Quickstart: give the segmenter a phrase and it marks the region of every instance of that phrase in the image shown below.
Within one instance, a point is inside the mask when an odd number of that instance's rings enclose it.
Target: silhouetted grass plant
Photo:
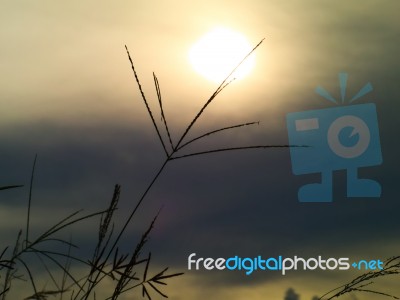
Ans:
[[[25,232],[20,229],[13,248],[6,247],[0,257],[0,269],[2,282],[2,288],[0,292],[1,299],[5,300],[9,296],[14,281],[21,280],[30,282],[33,294],[24,299],[44,299],[57,296],[61,299],[96,299],[100,293],[105,293],[102,284],[108,278],[114,283],[113,289],[105,299],[118,299],[122,294],[137,288],[141,288],[143,297],[151,300],[151,294],[155,293],[165,298],[168,296],[160,290],[160,286],[166,285],[165,280],[184,274],[182,273],[168,273],[168,267],[150,276],[151,251],[143,257],[144,249],[157,218],[155,217],[134,248],[130,253],[120,253],[119,247],[123,235],[137,213],[140,206],[148,193],[161,174],[167,164],[173,160],[210,153],[259,148],[288,147],[288,145],[261,145],[212,149],[208,151],[181,154],[181,150],[190,144],[217,133],[242,127],[258,124],[258,122],[249,122],[230,126],[214,130],[185,142],[185,139],[197,121],[216,97],[222,91],[233,81],[232,74],[260,45],[262,41],[250,52],[226,78],[210,97],[188,125],[177,143],[173,142],[163,107],[160,85],[155,74],[153,76],[163,126],[166,137],[160,131],[143,91],[131,57],[127,47],[125,47],[138,88],[165,154],[165,160],[123,224],[122,228],[116,231],[113,222],[120,198],[120,186],[116,184],[110,204],[106,209],[82,216],[82,211],[77,211],[67,216],[37,237],[33,237],[31,233],[31,211],[34,176],[37,158],[34,159],[30,181]],[[57,237],[58,234],[74,225],[81,225],[94,218],[100,218],[97,241],[91,259],[87,260],[80,258],[73,254],[77,246],[72,241]],[[40,289],[37,282],[33,258],[42,265],[54,287]],[[86,274],[75,275],[74,268],[75,263],[88,270]],[[63,274],[60,283],[56,279],[54,267]],[[59,245],[62,250],[50,250],[49,243]],[[3,190],[21,187],[19,184],[0,187]]]
[[[386,260],[382,269],[380,270],[370,271],[363,274],[355,278],[351,281],[330,291],[318,299],[323,300],[329,300],[334,299],[353,292],[362,293],[373,294],[377,296],[383,296],[388,297],[394,299],[400,299],[398,296],[379,290],[374,288],[375,280],[384,277],[396,275],[398,276],[400,273],[400,256],[395,256]]]
[[[134,289],[141,289],[142,297],[152,299],[152,293],[168,299],[168,296],[159,288],[166,285],[165,281],[184,273],[168,273],[168,268],[163,269],[153,275],[149,275],[152,258],[151,251],[146,256],[143,253],[150,234],[155,224],[158,214],[151,222],[131,252],[121,254],[120,247],[123,236],[137,214],[139,208],[166,166],[172,161],[185,158],[213,153],[253,149],[281,148],[292,147],[306,147],[295,145],[248,145],[240,147],[228,147],[216,148],[205,151],[186,153],[182,152],[187,146],[205,139],[209,136],[248,126],[259,124],[257,121],[235,124],[207,132],[191,139],[187,138],[195,124],[209,106],[222,91],[234,81],[233,75],[237,68],[262,44],[261,40],[221,83],[189,123],[176,143],[173,140],[164,110],[160,85],[155,73],[153,76],[161,119],[161,126],[156,121],[143,90],[132,59],[127,46],[125,48],[137,86],[165,155],[165,159],[134,207],[120,229],[116,230],[114,221],[120,199],[121,187],[116,184],[110,203],[106,209],[88,214],[77,211],[65,217],[38,236],[34,238],[31,233],[30,223],[34,174],[37,158],[34,159],[30,181],[26,226],[24,232],[20,229],[13,247],[5,247],[0,256],[0,277],[3,283],[0,292],[1,299],[5,300],[9,296],[14,281],[21,280],[28,281],[32,288],[33,294],[24,299],[47,299],[51,297],[76,300],[104,298],[113,300]],[[70,240],[59,238],[58,234],[74,225],[81,225],[95,218],[100,218],[96,241],[91,259],[85,259],[75,256],[74,251],[79,247]],[[376,277],[399,273],[398,257],[387,263],[385,270],[378,273],[368,273],[357,278],[328,299],[340,296],[351,291],[372,291],[365,290],[364,282]],[[39,289],[32,260],[34,258],[43,266],[53,287],[46,287]],[[1,190],[17,188],[22,185],[9,185],[0,187]],[[62,250],[50,250],[49,243],[59,245]],[[55,274],[58,270],[62,275],[61,280],[57,282]],[[111,291],[104,287],[110,280],[113,284]],[[87,271],[76,273],[76,266]],[[391,265],[395,260],[397,264]]]
[[[183,274],[181,273],[168,274],[166,268],[151,277],[147,275],[151,260],[151,254],[143,258],[142,254],[150,233],[154,226],[156,219],[155,217],[131,253],[119,254],[119,247],[115,248],[113,259],[109,261],[103,258],[107,248],[113,236],[113,218],[119,201],[120,191],[120,186],[116,184],[112,199],[108,208],[104,210],[81,216],[80,210],[69,215],[51,227],[36,238],[30,239],[28,234],[24,235],[29,239],[24,239],[23,230],[19,231],[9,259],[4,258],[10,247],[6,247],[0,255],[0,270],[3,283],[0,295],[2,300],[8,299],[14,280],[20,280],[29,281],[34,294],[23,299],[46,299],[57,296],[62,299],[87,299],[94,297],[102,287],[101,284],[106,277],[112,280],[114,287],[107,299],[117,299],[121,295],[135,288],[141,287],[145,296],[151,300],[149,288],[159,294],[165,296],[156,285],[165,285],[164,280]],[[72,249],[79,248],[71,242],[57,237],[58,233],[74,225],[85,225],[81,223],[96,217],[100,217],[97,243],[93,253],[93,257],[89,260],[82,259],[74,255]],[[36,279],[34,261],[39,262],[44,268],[54,288],[39,289]],[[71,266],[74,262],[87,268],[88,273],[78,278]],[[62,272],[61,282],[57,282],[54,268],[49,267],[49,263],[55,265],[57,270]],[[49,243],[59,244],[63,250],[49,250]],[[144,271],[142,275],[138,274],[136,268],[140,265],[144,265]],[[27,218],[26,231],[30,231],[29,217]],[[31,203],[31,196],[28,201]],[[101,296],[105,291],[101,291]]]

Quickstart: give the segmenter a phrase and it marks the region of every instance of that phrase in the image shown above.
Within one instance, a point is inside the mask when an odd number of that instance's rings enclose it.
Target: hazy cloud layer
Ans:
[[[383,187],[382,199],[346,199],[345,171],[334,172],[334,203],[298,203],[297,190],[301,185],[320,180],[319,174],[298,176],[292,174],[288,149],[254,150],[213,154],[171,161],[149,194],[124,246],[129,247],[157,212],[162,209],[149,245],[160,263],[184,271],[189,253],[196,252],[200,256],[223,257],[234,255],[255,256],[260,255],[345,256],[383,258],[396,254],[399,233],[397,190],[400,145],[396,137],[400,122],[398,117],[399,41],[398,1],[345,1],[249,1],[245,3],[225,1],[191,3],[179,0],[173,5],[152,1],[124,1],[117,4],[94,1],[57,4],[51,1],[19,6],[8,0],[1,4],[0,20],[0,102],[2,109],[0,121],[0,184],[25,184],[24,188],[1,192],[2,225],[0,229],[5,241],[10,242],[23,224],[33,157],[38,154],[33,197],[33,223],[39,229],[47,227],[45,223],[81,208],[90,211],[104,207],[111,197],[114,184],[122,184],[122,199],[119,212],[119,222],[123,221],[163,162],[163,153],[138,93],[124,49],[126,43],[130,48],[145,91],[155,112],[157,122],[161,122],[156,106],[151,72],[156,71],[160,81],[166,111],[175,142],[215,86],[192,72],[187,61],[187,51],[192,43],[213,26],[224,25],[241,31],[255,43],[266,36],[264,44],[257,50],[257,67],[249,78],[234,83],[226,89],[199,120],[190,137],[218,128],[248,121],[261,121],[260,125],[238,129],[226,134],[220,134],[193,145],[186,153],[228,146],[288,143],[285,118],[289,112],[332,107],[330,103],[314,93],[315,86],[321,85],[339,99],[337,72],[349,72],[348,98],[352,96],[367,82],[372,82],[375,91],[361,99],[359,103],[376,102],[384,162],[381,166],[360,170],[362,176],[379,180]],[[241,273],[188,273],[181,296],[174,291],[174,299],[205,299],[203,286],[210,285],[208,299],[242,298],[253,289],[252,299],[261,299],[263,293],[282,299],[288,287],[303,286],[299,293],[311,299],[314,294],[312,283],[320,275],[293,275],[288,279],[275,274],[259,273],[249,277]],[[96,227],[93,223],[83,230],[76,229],[76,239],[83,242],[83,252],[89,251],[88,229]],[[334,280],[339,284],[344,280],[339,274]]]

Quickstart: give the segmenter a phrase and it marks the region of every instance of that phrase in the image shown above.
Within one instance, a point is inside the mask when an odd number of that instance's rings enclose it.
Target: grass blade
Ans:
[[[129,60],[130,61],[132,70],[134,74],[135,79],[138,85],[141,95],[146,107],[148,112],[156,131],[160,141],[167,156],[169,156],[169,154],[167,150],[164,142],[162,138],[159,130],[157,125],[155,121],[151,110],[148,104],[148,102],[145,96],[143,91],[138,77],[131,57],[128,49],[126,45],[125,46],[125,47]]]
[[[200,110],[191,122],[181,137],[176,147],[179,147],[183,140],[189,132],[190,130],[208,106],[215,98],[231,81],[228,82],[228,80],[231,76],[242,64],[261,44],[264,40],[263,38],[239,63],[231,72],[222,82]]]
[[[300,147],[308,147],[308,146],[288,145],[258,145],[256,146],[235,147],[225,148],[223,148],[205,151],[191,153],[189,154],[179,156],[171,157],[170,160],[174,160],[188,157],[201,155],[215,153],[220,152],[235,151],[240,150],[257,149],[278,148]]]
[[[6,186],[0,187],[0,190],[4,190],[16,188],[23,187],[23,185],[8,185],[10,186]]]
[[[158,99],[161,112],[161,117],[164,123],[165,127],[167,133],[171,148],[174,149],[174,147],[170,133],[167,123],[166,117],[165,116],[163,107],[162,102],[161,92],[158,80],[154,72],[153,71],[153,76]]]
[[[33,277],[33,276],[29,267],[28,266],[22,259],[18,258],[16,259],[23,265],[27,272],[31,282],[34,292],[35,296],[38,292],[38,291],[35,284]]]
[[[259,122],[248,122],[250,123],[245,123],[232,126],[226,127],[212,131],[209,132],[195,138],[183,144],[178,148],[176,149],[177,151],[192,143],[197,140],[201,139],[205,137],[219,132],[227,130],[241,127],[246,126],[257,124],[259,125]]]
[[[25,242],[27,246],[29,242],[29,234],[30,216],[31,209],[32,193],[33,185],[34,175],[36,164],[37,159],[37,155],[36,153],[34,160],[31,174],[30,183],[29,195],[28,202],[27,222],[26,225],[26,237]]]

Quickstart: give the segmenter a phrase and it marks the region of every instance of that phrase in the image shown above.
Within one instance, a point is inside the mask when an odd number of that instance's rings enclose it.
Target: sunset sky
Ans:
[[[169,265],[172,272],[185,272],[184,276],[169,280],[166,292],[172,300],[215,300],[220,299],[281,300],[288,288],[293,288],[306,300],[326,292],[353,279],[360,271],[292,272],[285,276],[278,273],[260,271],[248,276],[241,272],[187,270],[187,258],[192,252],[201,257],[259,256],[346,257],[353,259],[384,259],[399,254],[400,234],[398,190],[400,145],[396,137],[400,128],[399,105],[400,2],[396,0],[365,0],[343,1],[314,0],[184,1],[127,0],[115,1],[22,1],[0,0],[0,185],[23,184],[24,188],[0,191],[0,215],[1,249],[14,244],[18,231],[25,226],[30,177],[34,156],[38,154],[32,200],[32,231],[38,234],[75,210],[95,211],[107,206],[116,183],[123,186],[116,227],[121,225],[164,161],[165,155],[137,88],[125,48],[129,50],[157,123],[162,126],[152,72],[157,75],[172,139],[176,143],[192,119],[219,84],[196,72],[189,59],[190,49],[207,33],[221,27],[242,34],[253,47],[265,38],[254,54],[254,68],[246,77],[232,82],[207,108],[187,136],[187,140],[215,129],[254,121],[260,124],[219,133],[192,144],[184,154],[226,147],[289,144],[285,118],[288,113],[337,107],[313,91],[320,85],[340,100],[338,72],[349,73],[346,99],[350,99],[369,81],[374,90],[358,100],[358,104],[374,102],[377,109],[383,165],[360,169],[360,176],[381,182],[382,190],[381,198],[346,198],[346,171],[334,171],[334,199],[332,203],[299,203],[296,192],[303,185],[321,180],[319,174],[297,176],[292,173],[290,155],[288,148],[255,149],[203,155],[170,161],[144,201],[124,240],[126,249],[130,249],[156,214],[161,211],[147,248],[154,256],[154,271]],[[71,230],[73,240],[82,246],[80,256],[89,256],[91,238],[95,241],[97,224],[90,224]],[[399,278],[377,282],[375,289],[400,295]],[[357,294],[358,299],[377,299],[377,296]]]

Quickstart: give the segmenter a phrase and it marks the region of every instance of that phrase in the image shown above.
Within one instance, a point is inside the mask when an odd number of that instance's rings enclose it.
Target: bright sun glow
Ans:
[[[226,77],[248,53],[253,49],[245,37],[239,33],[225,28],[216,28],[198,40],[189,52],[189,59],[194,69],[200,74],[208,79],[216,82],[220,82],[226,78]],[[246,59],[233,75],[234,78],[240,79],[246,76],[253,69],[255,62],[255,58],[254,53]]]

